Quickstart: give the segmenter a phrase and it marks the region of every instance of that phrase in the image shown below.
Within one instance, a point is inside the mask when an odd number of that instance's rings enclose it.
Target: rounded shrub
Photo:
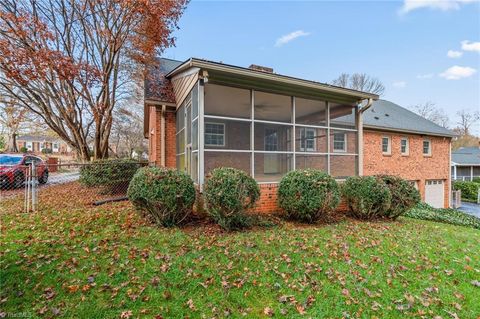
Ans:
[[[480,183],[478,183],[471,181],[454,181],[453,185],[453,189],[456,190],[460,190],[462,199],[470,201],[476,201],[480,187]]]
[[[385,175],[381,175],[377,177],[386,184],[390,191],[391,195],[391,204],[389,209],[385,213],[385,217],[395,219],[409,210],[415,206],[419,203],[421,199],[419,191],[409,182],[401,178],[396,176]]]
[[[343,195],[346,201],[352,215],[357,218],[364,219],[373,219],[385,216],[386,211],[390,208],[392,196],[388,186],[381,180],[372,176],[355,176],[347,179],[342,188]]]
[[[191,214],[193,205],[195,201],[196,192],[193,181],[186,173],[171,169],[155,167],[145,167],[138,170],[129,184],[127,195],[137,210],[143,212],[158,224],[167,227],[175,226],[182,223]]]
[[[340,199],[340,191],[336,180],[326,173],[319,170],[311,169],[291,171],[284,176],[279,184],[278,195],[279,206],[281,207],[288,218],[310,223],[315,221],[331,212],[338,206]]]
[[[80,167],[80,175],[79,182],[88,187],[101,187],[104,189],[104,193],[114,194],[115,193],[125,193],[131,180],[136,172],[141,166],[139,162],[127,159],[106,159],[102,160],[98,160],[84,165]]]
[[[240,170],[232,168],[216,168],[211,172],[211,176],[207,179],[204,190],[205,200],[208,215],[223,228],[228,230],[241,228],[250,226],[250,219],[246,212],[253,207],[260,196],[260,190],[258,185],[255,180],[244,172]]]

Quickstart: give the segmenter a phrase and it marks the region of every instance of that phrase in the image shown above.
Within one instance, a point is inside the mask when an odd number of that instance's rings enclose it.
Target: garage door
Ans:
[[[425,186],[425,202],[430,205],[436,208],[444,208],[444,181],[442,180],[427,180]]]

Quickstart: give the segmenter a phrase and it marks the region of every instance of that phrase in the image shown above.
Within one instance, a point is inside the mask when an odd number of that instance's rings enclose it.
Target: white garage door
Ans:
[[[442,180],[427,180],[425,186],[425,202],[430,205],[436,208],[444,208],[444,181]]]

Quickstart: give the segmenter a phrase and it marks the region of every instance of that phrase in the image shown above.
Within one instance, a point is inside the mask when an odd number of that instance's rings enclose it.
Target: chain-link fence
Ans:
[[[79,204],[86,205],[100,205],[107,202],[125,200],[129,182],[135,173],[140,167],[148,165],[148,163],[122,160],[88,163],[48,163],[37,157],[31,156],[31,159],[22,159],[21,163],[1,164],[0,179],[0,207],[11,209],[29,211],[52,208],[68,208],[75,209]]]

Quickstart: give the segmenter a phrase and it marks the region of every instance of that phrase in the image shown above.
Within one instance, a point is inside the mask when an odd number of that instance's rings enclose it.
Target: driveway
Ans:
[[[49,177],[48,182],[45,186],[57,184],[61,184],[70,182],[75,181],[79,179],[80,174],[77,170],[76,172],[53,173],[51,173]]]
[[[460,210],[471,215],[473,215],[480,218],[480,205],[478,204],[470,203],[466,202],[462,202],[462,206],[458,209]]]

